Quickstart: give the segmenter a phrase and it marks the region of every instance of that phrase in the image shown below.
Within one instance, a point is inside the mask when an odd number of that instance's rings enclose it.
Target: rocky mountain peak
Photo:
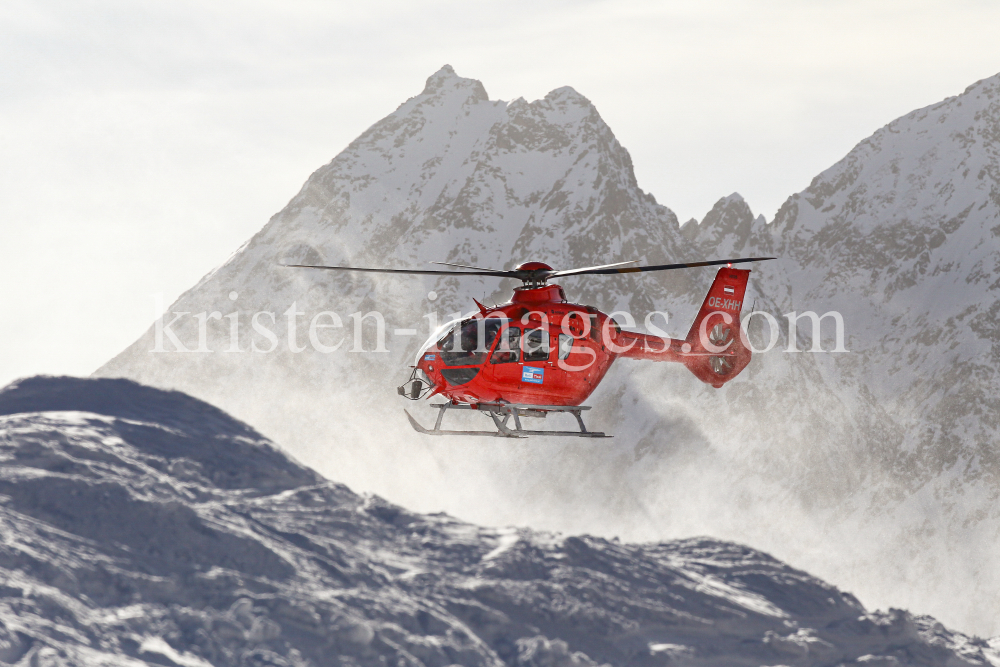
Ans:
[[[684,254],[673,214],[639,189],[630,157],[590,101],[570,87],[557,88],[540,100],[490,101],[480,81],[460,77],[447,65],[429,77],[424,90],[368,129],[327,165],[316,171],[298,194],[247,246],[210,277],[221,288],[212,298],[225,299],[236,276],[272,274],[276,260],[298,263],[350,262],[379,266],[419,266],[429,261],[453,261],[505,267],[538,255],[560,266],[575,266],[638,258],[665,263]],[[297,276],[294,286],[287,283],[287,271],[271,281],[273,286],[297,289],[317,280],[339,282],[338,294],[354,294],[357,283],[372,284],[370,277]],[[431,279],[406,281],[421,295],[434,288]],[[614,295],[604,290],[611,303],[632,299],[633,294],[620,290]],[[202,296],[212,289],[208,283],[198,286]],[[269,302],[276,292],[268,288]]]
[[[871,234],[877,229],[895,225],[904,220],[928,220],[922,212],[937,208],[949,217],[958,215],[971,203],[974,207],[1000,209],[1000,111],[1000,78],[999,74],[973,84],[961,94],[914,111],[891,122],[858,144],[839,162],[815,177],[806,190],[789,198],[777,213],[775,220],[788,247],[803,247],[808,238],[830,224],[839,226],[838,237],[846,233]]]
[[[475,79],[465,78],[458,75],[451,65],[445,64],[443,67],[429,77],[421,94],[423,96],[439,96],[452,93],[457,91],[470,93],[475,100],[488,100],[488,96],[482,83]]]
[[[570,104],[591,109],[595,108],[590,100],[570,86],[563,86],[549,92],[544,99],[554,104]]]
[[[970,85],[963,91],[962,96],[970,93],[983,94],[994,96],[1000,94],[1000,73],[998,73],[979,80]]]
[[[699,224],[685,224],[681,229],[682,234],[689,240],[701,248],[703,253],[710,252],[722,255],[742,252],[746,248],[754,227],[762,222],[762,216],[755,217],[748,204],[740,194],[735,192],[730,195],[719,199]]]

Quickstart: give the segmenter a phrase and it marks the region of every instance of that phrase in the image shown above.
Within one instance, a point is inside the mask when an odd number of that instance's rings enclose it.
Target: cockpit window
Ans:
[[[550,353],[549,344],[549,333],[542,329],[535,329],[526,332],[524,339],[524,359],[526,362],[547,361]]]
[[[439,342],[442,361],[448,366],[480,365],[484,362],[495,339],[502,326],[502,320],[497,318],[474,318],[462,322],[450,331]]]
[[[573,347],[573,337],[566,334],[560,333],[558,339],[558,359],[563,360],[568,359]]]
[[[521,331],[519,327],[509,327],[501,338],[491,357],[491,364],[516,363],[520,361],[521,345]]]

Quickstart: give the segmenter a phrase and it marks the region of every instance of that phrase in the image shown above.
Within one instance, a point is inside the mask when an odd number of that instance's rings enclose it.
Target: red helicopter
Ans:
[[[604,433],[588,431],[582,419],[582,402],[589,397],[617,358],[680,362],[700,380],[718,388],[739,374],[749,362],[752,353],[739,319],[750,271],[731,268],[735,264],[775,259],[764,257],[633,267],[628,262],[560,271],[540,262],[526,262],[509,271],[437,262],[463,271],[358,268],[341,266],[285,265],[292,267],[347,271],[449,276],[471,275],[521,279],[509,303],[489,308],[474,300],[480,311],[473,316],[446,324],[426,342],[417,355],[410,377],[397,391],[411,401],[440,394],[449,401],[431,406],[440,410],[433,430],[424,428],[406,411],[413,429],[428,435],[478,435],[517,437],[533,435],[607,437]],[[616,321],[595,308],[568,302],[563,288],[547,281],[564,276],[623,274],[708,266],[722,265],[685,340],[678,340],[622,330]],[[490,416],[497,431],[442,430],[441,424],[448,409],[478,410]],[[534,430],[522,428],[521,417],[543,418],[551,413],[573,414],[580,431]]]

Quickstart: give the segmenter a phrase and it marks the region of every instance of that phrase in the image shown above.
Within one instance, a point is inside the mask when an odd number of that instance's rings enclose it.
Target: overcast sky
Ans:
[[[426,77],[448,62],[463,76],[480,79],[493,99],[536,98],[568,84],[592,100],[632,156],[640,185],[684,219],[702,216],[719,197],[738,191],[769,220],[783,200],[843,156],[854,144],[897,116],[956,94],[978,79],[1000,73],[1000,3],[991,1],[893,2],[811,1],[615,2],[276,2],[4,0],[0,5],[0,384],[36,373],[87,374],[138,337],[153,319],[153,295],[161,292],[167,304],[221,262],[294,195],[311,172],[327,162],[358,134],[422,89]]]

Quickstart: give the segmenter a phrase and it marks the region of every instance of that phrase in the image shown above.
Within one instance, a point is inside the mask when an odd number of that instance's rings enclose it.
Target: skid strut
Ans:
[[[429,406],[439,410],[433,429],[426,429],[417,422],[408,411],[404,410],[411,425],[418,432],[429,435],[460,435],[520,438],[533,435],[599,438],[612,437],[600,432],[588,431],[582,419],[582,411],[589,410],[591,406],[567,406],[533,405],[502,403],[456,404],[448,402]],[[477,410],[486,414],[491,418],[497,430],[493,431],[448,430],[441,428],[445,412],[453,409],[464,410]],[[579,431],[530,430],[522,428],[521,417],[542,418],[551,412],[572,414],[580,427]],[[513,418],[513,428],[508,424]]]

